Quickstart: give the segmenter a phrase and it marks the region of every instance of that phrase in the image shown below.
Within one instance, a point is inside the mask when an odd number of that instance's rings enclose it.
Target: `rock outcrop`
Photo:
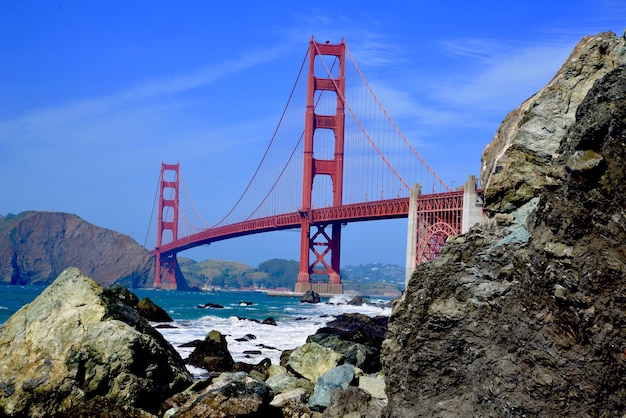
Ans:
[[[508,114],[497,131],[493,140],[486,148],[483,154],[480,178],[484,191],[487,208],[494,212],[509,212],[529,201],[546,187],[559,183],[562,179],[562,172],[557,165],[549,164],[557,156],[561,140],[574,122],[577,109],[595,82],[617,67],[626,63],[626,40],[610,32],[597,35],[584,38],[575,48],[566,62],[546,86],[523,103],[520,107]]]
[[[50,416],[56,413],[72,416],[72,409],[78,414],[77,405],[101,397],[127,411],[129,416],[141,416],[141,410],[131,414],[129,407],[157,413],[162,401],[189,385],[192,379],[175,349],[134,310],[105,290],[96,282],[80,273],[77,268],[68,268],[31,303],[21,308],[0,329],[0,410],[0,415],[14,416]],[[96,407],[85,405],[84,411]]]
[[[529,123],[536,127],[524,146],[494,144],[485,150],[486,165],[502,167],[497,174],[489,167],[485,191],[490,209],[497,212],[489,223],[472,227],[467,234],[448,241],[439,258],[418,267],[392,314],[382,356],[387,385],[388,405],[385,410],[386,417],[430,416],[623,416],[626,406],[626,224],[626,67],[618,65],[624,56],[624,41],[609,33],[584,39],[554,80],[536,96],[511,115],[500,128],[495,141],[527,135]],[[552,101],[560,111],[547,112],[543,105]],[[530,184],[524,176],[544,179]]]
[[[48,285],[67,267],[77,267],[85,274],[104,286],[117,282],[130,288],[151,287],[154,280],[155,263],[154,258],[148,251],[126,235],[92,225],[75,215],[55,212],[24,212],[17,215],[0,219],[0,283],[26,285],[31,284]]]

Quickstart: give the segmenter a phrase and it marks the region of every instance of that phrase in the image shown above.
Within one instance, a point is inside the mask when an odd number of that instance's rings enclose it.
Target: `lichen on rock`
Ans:
[[[141,408],[147,411],[157,411],[161,401],[190,384],[192,379],[175,349],[134,310],[107,292],[97,283],[84,275],[76,268],[68,268],[32,302],[21,308],[0,328],[0,349],[4,353],[0,358],[0,410],[8,415],[49,416],[96,397],[102,397],[115,404]]]

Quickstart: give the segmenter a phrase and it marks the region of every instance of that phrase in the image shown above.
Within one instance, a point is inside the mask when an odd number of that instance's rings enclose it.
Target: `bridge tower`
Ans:
[[[314,180],[316,176],[329,176],[332,184],[333,206],[342,206],[343,181],[344,132],[345,122],[344,104],[345,92],[345,68],[346,46],[344,40],[339,44],[317,43],[312,37],[309,48],[309,66],[306,105],[304,140],[304,162],[302,207],[299,211],[301,219],[300,267],[295,291],[299,293],[313,290],[319,293],[328,293],[339,294],[343,292],[340,275],[340,253],[341,223],[313,224],[311,208]],[[315,132],[319,129],[332,130],[334,135],[334,157],[330,159],[319,159],[314,154]],[[315,113],[315,100],[317,91],[330,91],[336,93],[336,111],[334,115],[321,115]],[[316,56],[334,56],[339,60],[338,77],[315,77]],[[328,276],[328,283],[311,283],[311,274],[322,274]],[[311,232],[312,226],[316,231]],[[311,254],[314,258],[311,262]]]
[[[166,233],[170,233],[171,239],[167,242],[177,240],[178,236],[179,189],[179,164],[168,164],[162,163],[159,185],[159,201],[158,216],[157,245],[154,252],[156,257],[156,275],[154,285],[155,288],[163,288],[176,290],[177,286],[176,279],[177,264],[176,253],[161,254],[160,249],[164,241],[164,237]]]

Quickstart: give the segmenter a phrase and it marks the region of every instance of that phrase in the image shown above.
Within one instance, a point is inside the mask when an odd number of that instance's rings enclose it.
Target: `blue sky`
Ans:
[[[622,0],[493,2],[427,1],[386,2],[202,1],[58,1],[53,2],[25,1],[0,3],[0,176],[3,180],[0,214],[37,210],[73,212],[88,222],[129,235],[144,245],[152,211],[161,161],[180,163],[187,188],[203,217],[211,223],[221,219],[241,193],[269,142],[310,40],[340,42],[342,37],[391,117],[423,157],[448,184],[461,185],[469,174],[479,175],[480,155],[506,114],[547,83],[582,37],[609,30],[621,35],[626,27],[626,4]],[[405,220],[349,224],[342,235],[342,265],[376,262],[404,264]],[[269,258],[298,258],[299,232],[281,232],[218,243],[180,254],[198,260],[213,258],[233,260],[255,265]]]

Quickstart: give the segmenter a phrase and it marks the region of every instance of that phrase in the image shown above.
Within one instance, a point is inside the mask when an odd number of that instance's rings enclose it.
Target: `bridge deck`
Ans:
[[[210,228],[165,244],[155,250],[160,250],[161,254],[175,253],[198,246],[232,238],[266,232],[298,228],[301,226],[301,217],[310,216],[313,224],[318,225],[333,222],[355,222],[373,220],[390,219],[407,217],[409,209],[409,197],[394,199],[359,203],[318,209],[314,209],[309,212],[300,211],[245,221],[228,225]]]

